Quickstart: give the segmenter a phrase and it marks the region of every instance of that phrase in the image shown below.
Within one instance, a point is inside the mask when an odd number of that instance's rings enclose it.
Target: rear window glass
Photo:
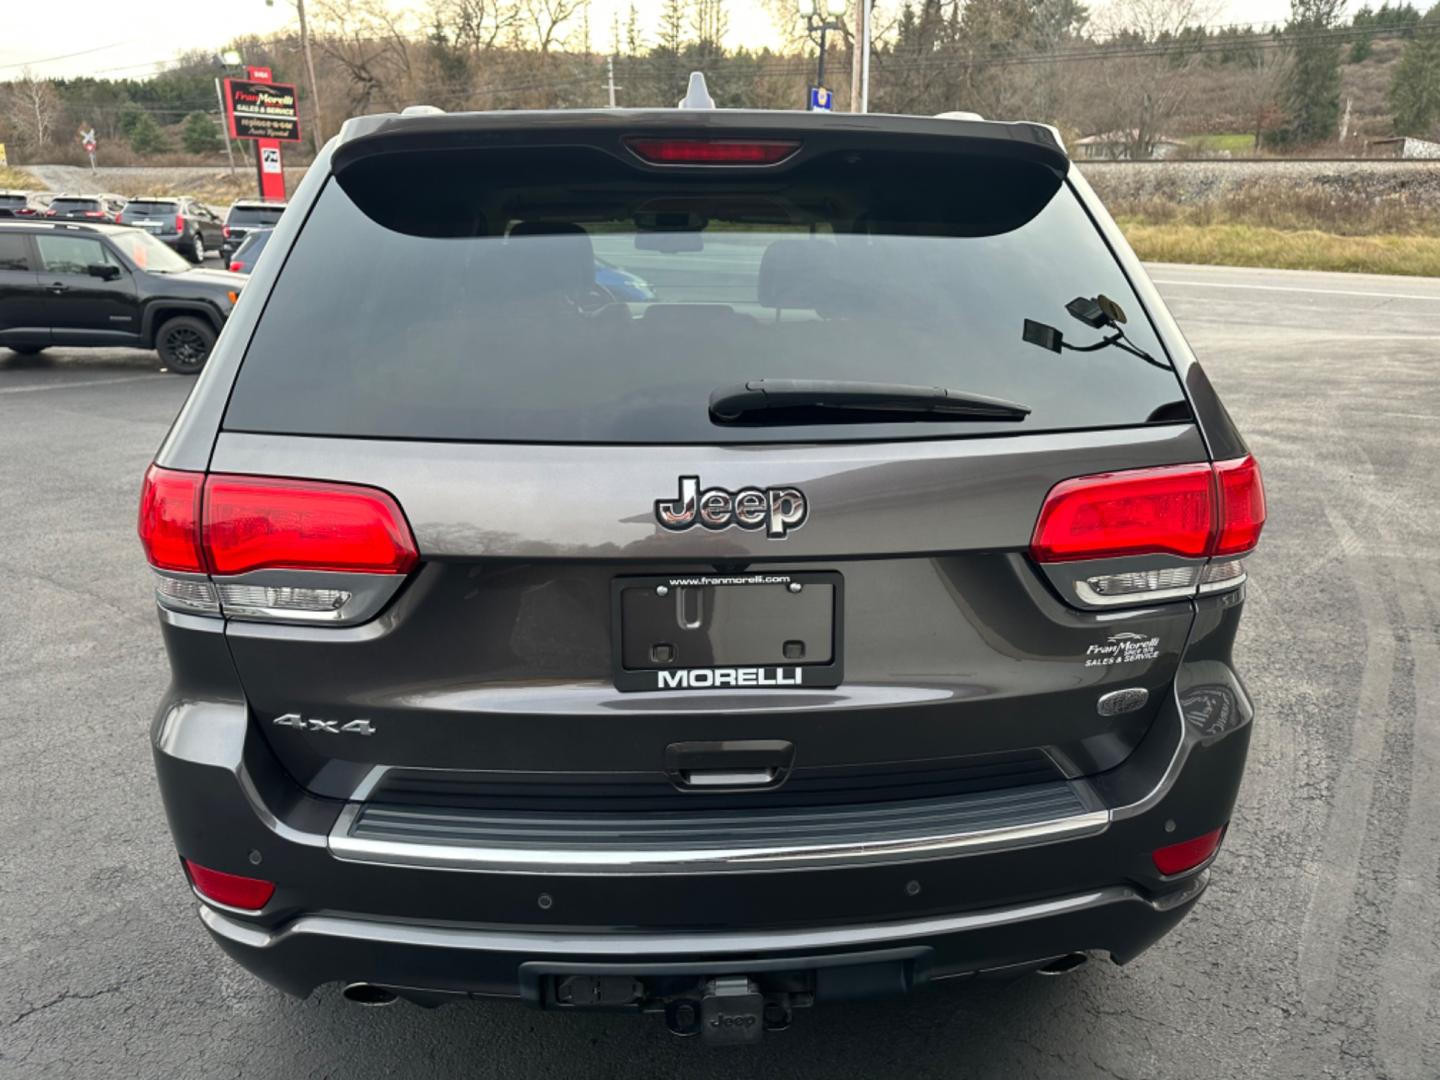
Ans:
[[[175,214],[178,210],[178,205],[172,201],[131,200],[126,206],[123,212],[125,216],[145,216]]]
[[[272,234],[272,230],[264,229],[249,234],[236,251],[236,257],[242,257],[257,258]]]
[[[101,208],[98,199],[57,198],[50,203],[50,209],[60,212],[96,210]]]
[[[226,223],[233,226],[250,227],[248,226],[274,225],[279,221],[284,209],[283,207],[232,207],[229,211]]]
[[[24,208],[27,204],[27,200],[25,196],[21,195],[0,195],[0,208],[13,209]]]
[[[735,170],[696,178],[644,172],[597,151],[553,150],[415,154],[359,162],[327,183],[283,269],[248,348],[226,415],[226,428],[260,432],[519,442],[718,443],[920,438],[1132,425],[1175,414],[1181,388],[1126,279],[1069,185],[1037,165],[948,154],[823,155],[782,172]],[[1023,421],[906,421],[739,425],[714,422],[708,409],[711,392],[760,378],[906,383],[1007,399],[1032,409]],[[1021,338],[1026,319],[1049,325],[1075,346],[1097,345],[1108,336],[1067,313],[1067,303],[1104,294],[1126,311],[1129,345],[1057,353]]]

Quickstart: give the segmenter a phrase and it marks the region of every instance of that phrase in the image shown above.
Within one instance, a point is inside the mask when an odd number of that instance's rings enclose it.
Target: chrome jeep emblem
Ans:
[[[805,495],[796,487],[744,488],[734,492],[717,487],[701,490],[699,476],[680,476],[678,498],[655,501],[655,516],[661,527],[671,531],[685,531],[698,523],[704,528],[717,531],[732,527],[753,531],[764,529],[768,537],[776,539],[784,538],[787,532],[803,525],[809,513]]]

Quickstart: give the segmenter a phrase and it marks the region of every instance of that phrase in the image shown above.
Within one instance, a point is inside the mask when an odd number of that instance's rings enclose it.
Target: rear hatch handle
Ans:
[[[720,741],[672,743],[666,747],[664,761],[666,774],[674,785],[681,790],[702,790],[709,792],[726,790],[772,788],[781,785],[788,776],[794,757],[794,744],[783,740],[724,740]]]

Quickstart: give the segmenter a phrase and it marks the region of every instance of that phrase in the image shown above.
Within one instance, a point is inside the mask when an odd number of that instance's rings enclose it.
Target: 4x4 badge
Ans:
[[[350,734],[373,735],[376,730],[369,719],[355,719],[342,724],[339,720],[330,720],[312,717],[306,718],[294,712],[276,717],[273,721],[274,725],[284,726],[306,731],[333,734]]]
[[[788,531],[802,526],[808,515],[807,501],[803,493],[796,487],[744,488],[734,492],[717,487],[701,490],[699,476],[680,476],[678,498],[655,501],[655,518],[664,529],[683,532],[697,524],[712,531],[733,527],[749,530],[764,529],[770,538],[783,538]]]

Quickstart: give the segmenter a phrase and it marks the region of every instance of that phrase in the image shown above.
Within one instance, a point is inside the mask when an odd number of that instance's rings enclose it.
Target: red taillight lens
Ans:
[[[1041,563],[1151,554],[1170,554],[1184,557],[1235,556],[1255,548],[1265,521],[1265,502],[1258,464],[1250,456],[1226,462],[1172,466],[1084,476],[1062,481],[1049,491],[1032,536],[1031,556]]]
[[[1213,856],[1219,848],[1225,829],[1221,827],[1196,838],[1163,847],[1152,852],[1152,859],[1158,871],[1164,875],[1174,875],[1197,867]]]
[[[145,474],[140,502],[138,532],[148,560],[155,568],[200,573],[205,571],[199,547],[200,505],[204,474],[163,469],[153,464]]]
[[[1256,547],[1266,519],[1265,497],[1259,468],[1252,456],[1216,464],[1215,469],[1219,487],[1219,532],[1213,555],[1230,556],[1246,553]]]
[[[57,211],[50,209],[46,209],[44,212],[44,216],[49,217],[53,217],[57,216]]]
[[[721,165],[773,165],[785,160],[799,150],[801,142],[792,140],[682,139],[671,138],[633,137],[625,140],[626,146],[641,159],[654,164]]]
[[[222,227],[222,237],[229,238],[231,234],[230,226],[226,225]]]
[[[231,907],[254,911],[263,908],[275,891],[275,884],[268,881],[213,870],[199,865],[188,859],[181,859],[193,885],[200,894],[208,899]]]
[[[1214,480],[1208,463],[1135,470],[1074,478],[1057,484],[1048,494],[1032,537],[1031,554],[1040,563],[1146,554],[1168,554],[1201,558],[1208,552],[1212,536]]]
[[[239,261],[232,261],[229,265],[228,269],[232,272],[243,272],[243,264]]]
[[[103,219],[107,216],[104,211],[93,210],[89,211],[84,211],[83,216],[87,218],[99,218]],[[117,214],[116,221],[118,222],[119,218]]]
[[[181,214],[177,214],[174,223],[175,232],[183,232],[185,227],[185,217]]]
[[[212,475],[206,484],[203,515],[203,543],[213,574],[228,575],[267,568],[406,574],[418,563],[418,553],[408,525],[398,504],[385,492],[367,487],[307,481]]]

